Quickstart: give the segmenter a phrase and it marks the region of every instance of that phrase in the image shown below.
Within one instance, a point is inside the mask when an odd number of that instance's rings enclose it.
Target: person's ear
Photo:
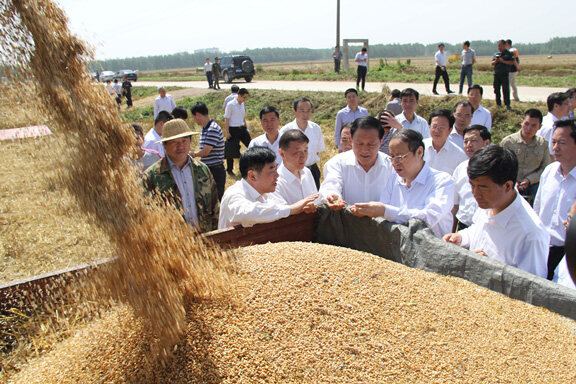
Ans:
[[[420,146],[417,148],[416,155],[419,158],[423,158],[424,148]]]
[[[507,193],[514,189],[514,184],[511,180],[507,180],[504,185],[505,189],[505,193],[506,191]]]

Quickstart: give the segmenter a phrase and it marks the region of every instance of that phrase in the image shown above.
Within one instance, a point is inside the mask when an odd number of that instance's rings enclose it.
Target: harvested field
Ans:
[[[188,327],[186,338],[179,343],[174,356],[165,367],[154,366],[142,360],[140,351],[146,348],[148,336],[128,310],[122,307],[57,347],[54,352],[32,363],[15,381],[20,383],[117,382],[198,383],[303,382],[345,383],[354,382],[409,383],[465,382],[476,383],[562,383],[575,382],[576,340],[575,323],[545,310],[506,297],[462,280],[416,270],[364,253],[337,247],[306,243],[280,243],[249,247],[240,250],[239,272],[232,284],[234,288],[226,300],[206,300],[188,303]]]

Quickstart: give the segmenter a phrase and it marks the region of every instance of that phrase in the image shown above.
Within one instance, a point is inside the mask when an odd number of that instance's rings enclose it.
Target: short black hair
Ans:
[[[381,111],[376,115],[376,119],[379,121],[383,128],[392,128],[389,126],[384,126],[382,122],[381,121],[381,117],[384,115],[389,115],[387,116],[392,117],[396,116],[390,111],[385,109]]]
[[[312,101],[305,97],[301,97],[294,100],[292,107],[296,112],[298,104],[302,102],[306,102],[310,103],[310,105],[313,109],[313,106]]]
[[[368,48],[364,47],[360,50],[363,51],[367,51],[367,49]]]
[[[190,109],[192,115],[200,114],[204,116],[208,116],[209,112],[208,108],[206,104],[202,102],[196,102]]]
[[[468,132],[474,131],[478,131],[480,135],[483,140],[490,140],[491,142],[491,134],[489,130],[485,126],[477,124],[474,124],[464,129],[463,134],[464,137]]]
[[[474,89],[480,90],[479,91],[482,96],[483,94],[483,88],[482,86],[478,84],[475,84],[470,87],[469,87],[467,92],[468,94]]]
[[[354,88],[350,88],[345,91],[345,97],[350,93],[356,93],[354,94],[358,95],[358,93],[356,89]]]
[[[391,97],[398,98],[402,97],[401,96],[401,91],[399,89],[395,89],[391,91]]]
[[[238,85],[232,85],[231,88],[231,92],[234,93],[238,93],[239,89],[240,89]]]
[[[279,112],[276,107],[270,106],[265,106],[260,110],[259,115],[260,121],[264,115],[272,112],[275,113],[276,117],[279,118]]]
[[[471,103],[467,100],[462,100],[458,102],[457,102],[453,109],[452,113],[454,114],[459,106],[463,106],[468,107],[470,108],[472,113],[474,112],[474,108]]]
[[[569,97],[573,97],[576,92],[576,88],[570,88],[566,91],[566,94],[570,95],[569,96]]]
[[[423,141],[423,136],[419,132],[409,129],[403,129],[394,133],[391,138],[390,141],[394,139],[399,139],[408,145],[410,152],[415,153],[419,147],[422,147],[424,154],[425,147]]]
[[[180,106],[178,106],[174,108],[171,113],[174,118],[179,118],[185,120],[188,118],[188,114],[185,108]]]
[[[505,43],[510,45],[511,47],[512,45],[512,40],[511,39],[507,39],[505,42]]]
[[[401,100],[403,97],[414,96],[418,102],[419,98],[419,92],[412,88],[405,88],[401,93]]]
[[[476,179],[483,176],[487,176],[495,183],[499,185],[503,185],[508,181],[512,181],[515,186],[518,172],[518,161],[514,152],[506,148],[491,144],[477,151],[470,159],[468,165],[467,173],[470,180]]]
[[[240,171],[242,178],[246,178],[249,170],[253,170],[257,172],[257,173],[261,172],[265,165],[276,161],[276,153],[267,147],[259,146],[255,146],[246,150],[241,156],[239,163]]]
[[[438,46],[438,48],[443,47],[444,47],[446,46],[442,43],[441,42]]]
[[[139,136],[144,137],[143,128],[138,124],[131,124],[131,126],[133,129],[135,134],[137,134]]]
[[[238,92],[238,96],[239,95],[241,96],[246,94],[249,95],[249,91],[245,88],[240,88]]]
[[[564,120],[557,120],[555,123],[555,129],[559,128],[563,128],[566,127],[571,128],[571,132],[570,135],[576,144],[576,120],[574,119],[566,119]]]
[[[436,109],[430,114],[428,123],[431,124],[432,118],[442,116],[447,118],[448,119],[450,128],[452,128],[454,124],[455,120],[454,116],[452,114],[449,110],[445,109]]]
[[[547,103],[548,111],[552,112],[554,108],[554,105],[564,103],[565,101],[569,99],[569,98],[568,94],[561,92],[555,92],[551,94],[550,94],[547,99]]]
[[[384,129],[381,124],[379,120],[373,117],[369,116],[365,116],[356,119],[352,124],[350,128],[351,132],[351,136],[354,137],[355,132],[359,129],[367,129],[365,130],[373,129],[378,131],[378,135],[380,140],[384,137]]]
[[[164,123],[173,119],[174,118],[169,112],[165,111],[160,111],[154,121],[154,124],[155,126],[161,122],[165,122]]]
[[[470,47],[470,42],[468,41],[466,41],[462,44],[468,47]]]
[[[537,109],[533,108],[526,110],[523,115],[524,117],[528,116],[530,118],[538,118],[541,125],[543,120],[543,115],[541,111]]]
[[[309,138],[301,131],[297,129],[290,129],[285,132],[280,138],[279,143],[279,148],[285,150],[289,148],[291,142],[309,143]]]

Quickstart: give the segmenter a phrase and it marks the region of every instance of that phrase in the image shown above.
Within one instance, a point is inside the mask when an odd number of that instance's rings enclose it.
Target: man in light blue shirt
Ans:
[[[368,110],[358,105],[359,103],[358,94],[356,89],[351,88],[345,91],[345,95],[347,106],[339,111],[336,116],[335,127],[335,144],[338,148],[341,153],[342,149],[340,144],[342,128],[348,123],[354,122],[357,118],[367,116],[369,115]]]
[[[470,48],[470,42],[466,40],[463,44],[462,57],[462,65],[460,75],[459,94],[462,94],[463,90],[464,80],[467,79],[468,85],[469,89],[472,85],[473,64],[475,64],[476,60],[476,54],[474,50]]]

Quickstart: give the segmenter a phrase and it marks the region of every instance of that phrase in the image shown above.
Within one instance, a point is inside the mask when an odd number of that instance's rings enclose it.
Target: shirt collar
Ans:
[[[168,157],[170,156],[166,155],[166,158],[170,167],[170,169],[174,168],[181,169]],[[182,170],[188,166],[189,167],[191,163],[191,159],[190,156],[187,156],[187,160],[184,166],[183,168],[182,166]]]
[[[203,127],[204,130],[207,130],[209,128],[213,121],[213,119],[210,119],[206,125],[206,126]]]
[[[496,222],[500,227],[505,228],[508,224],[508,223],[517,210],[521,208],[522,202],[523,197],[516,191],[516,197],[510,205],[500,212],[492,217],[488,214],[489,219],[487,220]]]
[[[258,200],[262,195],[254,188],[243,178],[241,181],[242,185],[247,197],[250,199],[248,200],[254,201]]]
[[[290,184],[297,180],[298,181],[300,181],[292,172],[285,167],[284,163],[283,163],[279,166],[278,171],[279,175],[286,179]]]
[[[451,135],[458,136],[463,138],[463,135],[460,134],[455,127],[456,126],[454,126],[450,134]]]

